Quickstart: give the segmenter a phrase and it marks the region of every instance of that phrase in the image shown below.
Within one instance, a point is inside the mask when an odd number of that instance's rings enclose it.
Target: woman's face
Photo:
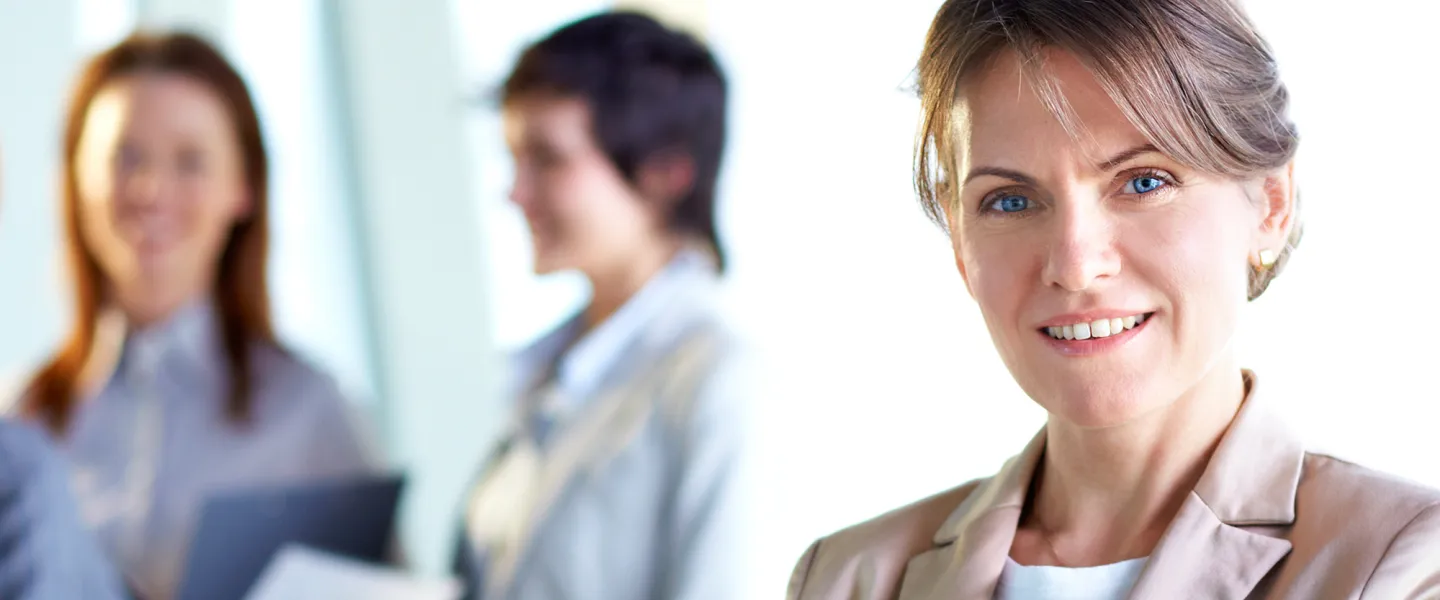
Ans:
[[[1070,136],[1026,82],[1014,54],[999,57],[990,70],[963,90],[969,134],[961,141],[960,196],[949,217],[958,266],[985,319],[997,349],[1022,388],[1053,415],[1085,428],[1118,425],[1169,404],[1215,376],[1235,376],[1231,342],[1247,294],[1248,267],[1262,249],[1281,249],[1290,208],[1289,170],[1250,183],[1194,171],[1154,149],[1074,57],[1053,52],[1046,63],[1083,129]]]
[[[523,211],[529,225],[534,251],[534,269],[539,274],[575,269],[590,275],[616,269],[663,234],[663,224],[652,204],[647,203],[601,149],[594,138],[589,107],[579,99],[530,94],[507,103],[502,114],[507,145],[514,160],[514,179],[509,198]]]
[[[103,88],[88,108],[74,165],[80,200],[79,212],[83,241],[118,294],[150,304],[175,305],[209,289],[222,251],[235,225],[249,214],[251,203],[239,141],[223,99],[201,82],[175,74],[147,74],[120,78]]]

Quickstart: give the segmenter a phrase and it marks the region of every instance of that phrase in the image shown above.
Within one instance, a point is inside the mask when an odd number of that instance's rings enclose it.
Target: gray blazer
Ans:
[[[737,598],[742,591],[745,519],[741,501],[748,471],[742,467],[741,450],[745,433],[744,394],[738,389],[749,378],[734,336],[725,328],[714,305],[717,278],[712,267],[692,254],[682,254],[619,312],[560,355],[557,368],[521,368],[521,389],[546,380],[558,380],[563,416],[549,420],[522,398],[513,429],[488,462],[479,482],[493,475],[493,466],[519,443],[536,443],[541,459],[518,547],[501,561],[481,542],[463,533],[455,567],[471,598],[527,600],[688,600]],[[544,365],[558,362],[538,360],[536,354],[554,356],[572,340],[579,321],[572,321],[522,353],[522,364]]]

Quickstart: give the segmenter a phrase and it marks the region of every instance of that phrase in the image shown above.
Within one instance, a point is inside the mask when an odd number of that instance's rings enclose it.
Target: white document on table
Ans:
[[[347,600],[457,600],[462,592],[459,582],[451,578],[420,578],[394,568],[373,565],[301,546],[290,545],[284,548],[273,558],[247,596],[247,600],[310,600],[328,598],[343,598]]]

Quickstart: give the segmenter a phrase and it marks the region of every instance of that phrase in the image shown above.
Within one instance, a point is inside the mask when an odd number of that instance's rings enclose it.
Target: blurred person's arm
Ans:
[[[745,353],[729,352],[718,367],[702,377],[694,389],[693,398],[681,420],[677,476],[666,514],[669,534],[662,549],[659,594],[655,597],[666,600],[728,600],[745,597],[749,574],[745,558],[753,553],[749,504],[754,500],[754,469],[748,466],[749,408],[753,403],[755,369],[748,367]]]
[[[0,421],[0,598],[26,600],[83,598],[105,600],[125,597],[121,580],[81,520],[69,484],[69,469],[43,433],[29,425],[11,421]]]

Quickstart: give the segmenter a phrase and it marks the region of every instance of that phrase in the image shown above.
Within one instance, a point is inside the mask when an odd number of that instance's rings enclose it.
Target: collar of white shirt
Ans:
[[[520,353],[516,367],[520,386],[516,391],[523,396],[549,384],[552,388],[546,412],[566,414],[577,409],[604,384],[607,377],[634,343],[651,334],[664,335],[668,332],[653,331],[657,320],[672,304],[704,282],[713,282],[717,276],[714,261],[709,255],[696,249],[686,248],[680,252],[636,294],[611,316],[582,337],[583,312],[570,318],[554,330]]]

